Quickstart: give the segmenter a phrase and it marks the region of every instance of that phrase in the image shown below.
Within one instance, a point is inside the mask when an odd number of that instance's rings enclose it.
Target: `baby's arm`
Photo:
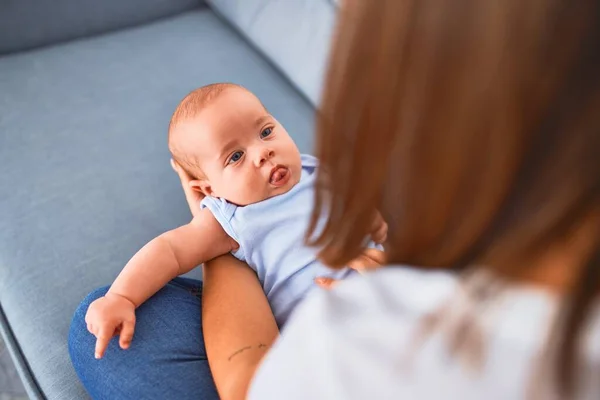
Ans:
[[[152,240],[134,255],[119,275],[108,292],[124,297],[130,301],[137,307],[154,294],[172,279],[191,270],[202,263],[233,250],[236,244],[225,232],[209,210],[203,208],[190,223],[165,233]]]
[[[136,253],[119,275],[106,295],[91,304],[86,315],[87,329],[97,337],[96,357],[101,358],[110,340],[115,334],[120,332],[120,343],[122,348],[128,348],[133,335],[135,320],[134,310],[172,279],[191,270],[199,264],[231,251],[237,247],[237,243],[227,235],[208,209],[203,209],[190,223],[163,234],[152,240]]]

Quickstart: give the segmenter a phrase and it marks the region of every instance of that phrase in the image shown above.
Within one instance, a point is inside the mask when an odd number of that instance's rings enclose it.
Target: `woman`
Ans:
[[[317,154],[331,181],[322,176],[317,204],[331,203],[332,214],[316,243],[323,246],[322,259],[331,265],[343,265],[359,252],[372,209],[379,209],[389,225],[386,252],[390,265],[362,279],[350,279],[333,292],[308,298],[289,323],[256,374],[249,399],[509,399],[600,398],[600,311],[598,305],[600,277],[600,2],[591,0],[501,1],[347,0],[331,62],[319,128]],[[427,273],[391,266],[404,264],[427,270],[436,268],[460,272],[458,279],[436,271]]]
[[[316,243],[323,246],[322,258],[331,265],[343,265],[358,254],[373,209],[379,209],[389,225],[387,251],[390,267],[342,283],[334,290],[313,295],[300,308],[257,369],[278,332],[257,279],[248,268],[227,257],[205,266],[202,324],[194,312],[201,303],[182,290],[170,286],[139,310],[136,344],[143,332],[145,347],[134,354],[115,353],[94,366],[82,319],[86,304],[101,293],[92,294],[76,314],[70,340],[74,365],[94,398],[210,398],[208,368],[198,332],[202,328],[212,374],[222,398],[279,399],[346,399],[385,398],[440,399],[599,398],[600,323],[596,304],[600,278],[600,77],[600,2],[589,0],[505,1],[456,0],[346,0],[334,47],[317,137],[317,153],[329,178],[322,176],[315,216],[325,202],[334,210]],[[173,326],[143,324],[167,311]],[[179,345],[162,338],[176,335]],[[456,271],[456,276],[432,269]]]

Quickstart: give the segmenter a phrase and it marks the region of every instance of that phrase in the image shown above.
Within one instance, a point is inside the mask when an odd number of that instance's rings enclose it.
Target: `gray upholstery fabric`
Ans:
[[[274,0],[206,0],[219,14],[229,21],[287,76],[302,93],[315,105],[319,104],[330,45],[339,5],[332,0],[294,0],[290,1]]]
[[[110,283],[135,251],[156,235],[189,220],[189,213],[175,175],[170,168],[165,134],[169,118],[179,100],[193,88],[215,81],[233,81],[244,85],[257,94],[268,108],[287,128],[303,152],[312,148],[313,109],[299,93],[241,38],[207,8],[145,26],[30,52],[0,58],[0,235],[0,304],[19,346],[44,394],[50,399],[70,400],[85,397],[68,359],[66,340],[70,319],[79,301],[93,288]]]
[[[203,0],[63,0],[42,1],[36,0],[0,0],[0,54],[16,51],[95,34],[148,22],[159,18],[173,15],[199,7]]]

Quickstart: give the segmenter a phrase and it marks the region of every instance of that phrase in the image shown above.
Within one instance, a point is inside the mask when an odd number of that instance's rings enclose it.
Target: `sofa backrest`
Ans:
[[[274,64],[287,76],[290,80],[316,107],[319,103],[329,50],[340,0],[205,0],[210,6],[232,24]]]
[[[202,5],[203,0],[43,0],[0,0],[0,54],[29,49],[75,38],[92,35],[143,23],[159,18],[176,14]]]

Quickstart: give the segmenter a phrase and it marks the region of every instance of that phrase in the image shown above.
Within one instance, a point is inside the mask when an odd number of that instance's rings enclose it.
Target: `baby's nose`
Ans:
[[[271,158],[274,156],[274,151],[270,149],[264,149],[258,153],[258,155],[256,158],[256,166],[260,167],[261,166]]]

